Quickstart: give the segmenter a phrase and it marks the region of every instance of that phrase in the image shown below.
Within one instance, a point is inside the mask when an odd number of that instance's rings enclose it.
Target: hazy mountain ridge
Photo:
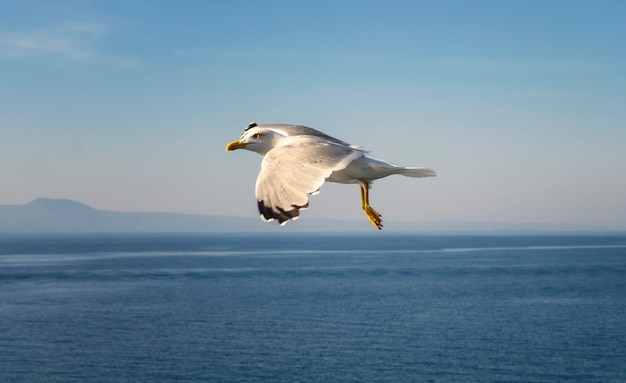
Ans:
[[[344,220],[318,219],[304,218],[281,227],[275,223],[264,223],[257,217],[237,217],[151,212],[119,212],[96,209],[77,201],[66,199],[39,198],[22,205],[0,205],[0,233],[144,233],[247,232],[377,232],[366,219]],[[581,224],[494,223],[486,222],[408,222],[386,221],[383,232],[388,233],[416,232],[427,233],[552,233],[568,232],[589,233],[620,231],[612,228]]]
[[[96,209],[77,201],[66,199],[39,198],[22,205],[0,205],[0,233],[183,233],[206,232],[268,232],[283,231],[292,232],[305,231],[309,232],[314,231],[332,232],[337,231],[362,231],[370,229],[369,222],[313,219],[300,220],[281,227],[276,222],[264,223],[257,216],[243,217],[201,215],[178,213],[142,212],[121,212]]]
[[[23,205],[8,205],[0,206],[0,232],[19,233],[92,232],[192,232],[215,231],[237,231],[252,223],[253,219],[230,217],[196,215],[190,214],[142,212],[118,212],[95,209],[85,204],[73,200],[40,198]]]

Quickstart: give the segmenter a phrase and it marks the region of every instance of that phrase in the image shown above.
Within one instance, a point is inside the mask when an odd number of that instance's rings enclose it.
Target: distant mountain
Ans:
[[[347,231],[344,229],[357,226],[357,232],[359,225],[348,224],[344,221],[316,220],[299,221],[295,224],[280,227],[276,224],[263,223],[258,217],[243,218],[239,217],[215,216],[172,213],[138,212],[118,212],[95,209],[80,202],[64,199],[39,198],[23,205],[0,205],[0,233],[121,233],[130,232],[134,233],[185,232],[264,232],[281,230],[286,231]]]
[[[116,212],[95,209],[80,202],[64,199],[56,199],[40,198],[23,205],[0,205],[0,232],[21,233],[97,232],[191,232],[214,231],[237,231],[251,224],[253,219],[185,214],[166,213]]]
[[[95,209],[83,203],[66,199],[39,198],[23,205],[0,205],[0,233],[162,233],[227,232],[377,232],[366,219],[344,220],[330,220],[305,218],[282,227],[274,223],[264,223],[257,217],[236,217],[167,213],[143,212],[118,212]],[[408,222],[386,221],[383,233],[388,234],[407,232],[426,233],[489,234],[499,233],[530,234],[536,233],[593,232],[603,232],[616,231],[611,228],[580,224],[497,223],[481,222]]]

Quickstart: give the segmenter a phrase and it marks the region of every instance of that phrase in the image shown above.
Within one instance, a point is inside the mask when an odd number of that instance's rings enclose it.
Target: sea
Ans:
[[[397,382],[626,382],[626,234],[562,235],[455,235],[393,234],[375,232],[358,234],[134,234],[0,235],[0,382]]]

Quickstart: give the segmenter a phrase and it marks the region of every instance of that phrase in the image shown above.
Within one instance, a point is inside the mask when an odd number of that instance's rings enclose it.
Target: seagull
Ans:
[[[396,174],[416,178],[437,176],[434,170],[424,167],[404,167],[382,160],[371,157],[368,151],[335,138],[317,130],[305,126],[281,124],[256,125],[253,121],[244,131],[240,138],[227,144],[226,151],[244,149],[255,152],[263,156],[261,169],[256,182],[255,192],[261,219],[267,222],[277,220],[281,226],[299,217],[299,211],[309,207],[308,195],[316,195],[325,181],[346,184],[359,184],[362,210],[374,227],[381,230],[383,226],[381,216],[369,203],[369,190],[374,180]]]

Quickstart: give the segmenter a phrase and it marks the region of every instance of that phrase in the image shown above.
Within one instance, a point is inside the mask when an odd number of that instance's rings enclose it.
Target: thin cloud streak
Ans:
[[[611,69],[604,64],[592,61],[580,61],[574,60],[570,61],[554,60],[544,60],[540,59],[532,60],[525,59],[521,60],[478,58],[440,58],[436,59],[426,59],[415,62],[416,65],[431,67],[444,68],[458,70],[478,70],[501,71],[538,71],[542,72],[567,71],[603,71]]]
[[[60,58],[74,62],[83,63],[94,63],[131,68],[137,67],[140,63],[133,58],[110,55],[98,51],[95,46],[98,39],[109,34],[109,28],[102,23],[90,22],[68,22],[55,27],[33,31],[19,33],[15,32],[9,33],[0,33],[0,58],[19,59],[53,57]]]
[[[60,56],[70,60],[84,62],[91,56],[91,52],[83,48],[79,47],[75,41],[69,38],[42,35],[37,33],[26,35],[20,35],[0,36],[0,55],[11,58],[19,58],[49,56]]]
[[[109,31],[106,25],[101,23],[93,22],[71,22],[63,24],[62,29],[73,32],[80,33],[93,36],[101,36],[107,34]]]
[[[529,90],[527,91],[521,91],[516,93],[516,95],[533,98],[552,98],[571,97],[576,96],[579,94],[572,92],[553,90]]]

